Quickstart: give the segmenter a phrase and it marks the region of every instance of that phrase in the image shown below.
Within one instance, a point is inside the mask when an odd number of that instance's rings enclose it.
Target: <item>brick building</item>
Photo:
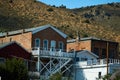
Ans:
[[[0,33],[0,43],[15,41],[22,45],[25,48],[29,51],[31,51],[33,47],[39,47],[40,49],[51,50],[61,50],[65,51],[66,50],[67,36],[67,35],[61,32],[61,31],[50,25],[46,25],[42,26],[33,28],[26,29],[13,31],[5,33]]]
[[[67,43],[67,50],[68,52],[73,50],[77,50],[75,51],[80,50],[87,50],[92,52],[99,56],[99,58],[106,58],[106,53],[107,55],[106,51],[107,53],[107,42],[108,44],[108,48],[109,58],[117,58],[119,50],[119,44],[116,42],[104,40],[93,37],[88,37],[86,38],[81,38],[80,40],[76,39],[68,40]]]
[[[0,44],[6,43],[7,41],[7,43],[10,42],[15,41],[25,48],[29,51],[31,50],[31,46],[32,44],[31,43],[32,39],[31,41],[32,37],[32,32],[28,31],[20,30],[16,30],[18,31],[13,31],[5,33],[0,33]]]

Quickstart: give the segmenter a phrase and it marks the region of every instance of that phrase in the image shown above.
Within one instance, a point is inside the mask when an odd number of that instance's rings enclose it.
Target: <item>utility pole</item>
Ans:
[[[77,54],[75,50],[74,51],[74,55],[75,53],[74,60],[74,80],[76,80],[76,60]]]
[[[38,67],[38,72],[40,72],[40,49],[38,47],[38,62],[37,69]]]
[[[108,67],[109,60],[108,62],[109,58],[108,60],[109,56],[109,42],[107,40],[107,52],[106,50],[107,56],[107,76],[108,74],[108,69],[109,65]]]
[[[40,80],[40,48],[38,46],[37,50],[38,48],[37,54],[38,52],[38,66],[39,78]]]

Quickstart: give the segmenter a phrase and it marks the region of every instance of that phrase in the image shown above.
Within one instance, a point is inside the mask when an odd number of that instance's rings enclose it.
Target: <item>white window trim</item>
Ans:
[[[64,48],[64,43],[61,41],[59,41],[59,50],[63,50]],[[60,49],[60,45],[62,42],[62,49]]]
[[[38,46],[36,46],[37,45],[36,40],[39,40],[39,45],[40,48],[40,40],[41,39],[37,38],[36,37],[35,42],[35,47],[38,47]]]
[[[56,42],[55,40],[51,40],[51,44],[50,47],[52,51],[55,51],[56,45]],[[52,46],[52,42],[54,42],[55,44],[54,46]]]

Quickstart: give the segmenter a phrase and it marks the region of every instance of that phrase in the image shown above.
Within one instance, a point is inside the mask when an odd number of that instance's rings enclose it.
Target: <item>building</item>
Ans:
[[[76,53],[76,61],[82,61],[93,60],[94,61],[100,57],[95,54],[87,50],[82,50],[80,51],[75,51]]]
[[[24,60],[27,65],[28,68],[28,63],[31,58],[31,54],[24,48],[19,44],[15,42],[9,42],[7,43],[0,44],[0,61],[1,63],[5,62],[6,59],[15,58],[19,58]]]
[[[119,70],[120,66],[120,60],[116,59],[109,59],[108,66],[107,63],[107,59],[98,59],[98,56],[91,52],[86,50],[82,50],[84,51],[77,51],[77,53],[76,57],[80,59],[76,61],[75,72],[75,78],[73,79],[77,80],[81,79],[79,80],[102,80],[102,76],[103,77],[108,74],[112,74],[115,70]]]
[[[13,31],[4,33],[0,33],[0,44],[7,43],[14,41],[15,41],[25,48],[26,50],[31,51],[32,45],[32,32],[23,30],[16,30],[18,31]]]
[[[61,57],[66,50],[67,39],[67,35],[62,32],[56,28],[51,25],[43,25],[45,26],[41,26],[33,28],[26,29],[13,31],[5,33],[0,33],[0,43],[2,44],[6,42],[10,42],[15,41],[27,49],[27,51],[29,51],[31,52],[33,56],[30,68],[30,74],[28,75],[33,76],[34,79],[37,74],[38,75],[37,78],[39,78],[39,72],[41,76],[44,76],[44,74],[49,75],[46,78],[54,73],[59,72],[57,71],[60,70],[64,67],[66,70],[66,66],[64,66],[68,63],[72,60],[71,59],[63,57]],[[53,69],[54,66],[55,68],[55,64],[57,67],[55,71]],[[58,64],[64,65],[63,67],[62,65],[62,67]],[[64,73],[66,71],[65,69]],[[46,64],[50,64],[48,65]],[[59,69],[57,68],[59,67]],[[33,75],[34,73],[35,75]],[[58,56],[59,55],[61,56]],[[51,67],[50,65],[51,64]]]
[[[108,51],[109,55],[108,53],[109,58],[117,58],[118,57],[119,45],[117,42],[110,41],[96,38],[94,37],[85,37],[87,38],[82,38],[79,40],[75,39],[69,40],[67,42],[67,50],[68,52],[74,50],[87,50],[94,53],[99,56],[100,59],[105,58],[106,58],[107,52],[106,54],[108,48]],[[108,43],[108,47],[107,49],[107,45]]]
[[[0,33],[0,43],[15,41],[22,45],[24,47],[29,51],[30,51],[35,47],[39,47],[40,49],[49,50],[60,50],[64,51],[66,50],[66,46],[67,40],[66,42],[67,38],[67,35],[63,33],[59,30],[51,25],[46,25],[42,26],[33,28],[26,29],[13,31],[4,33]]]
[[[78,38],[78,40],[68,40],[67,42],[67,35],[63,33],[54,27],[50,25],[46,25],[38,27],[26,29],[8,32],[6,33],[1,33],[0,36],[0,43],[2,44],[6,42],[11,43],[12,41],[16,41],[17,42],[24,47],[29,51],[31,52],[34,58],[32,59],[36,62],[30,63],[33,65],[29,68],[33,69],[28,74],[33,77],[30,78],[33,79],[34,78],[42,80],[47,80],[54,74],[58,72],[62,73],[65,80],[66,77],[68,80],[68,77],[75,80],[86,80],[84,79],[91,80],[96,80],[97,77],[98,79],[98,74],[101,76],[105,75],[107,73],[103,71],[105,71],[107,66],[106,65],[106,60],[102,59],[101,58],[106,58],[102,53],[104,52],[105,53],[107,49],[107,43],[109,43],[109,50],[116,50],[118,46],[118,43],[99,39],[90,37],[88,38]],[[119,61],[113,59],[109,61],[110,64],[115,65],[116,63],[119,64]],[[95,70],[94,74],[90,75],[91,74],[87,72],[90,71],[92,71]],[[67,51],[73,51],[73,50],[75,51],[71,53],[65,52],[66,50],[67,48]],[[113,58],[117,56],[116,51],[115,54],[111,57]],[[16,52],[14,48],[15,48],[15,45],[12,49]],[[102,68],[101,66],[105,67],[104,69],[100,69]],[[119,67],[115,67],[114,69],[116,69]],[[112,69],[114,68],[110,68],[110,70],[114,70]],[[110,55],[110,57],[112,53],[113,54],[112,52]],[[13,56],[16,57],[16,56],[17,55]],[[99,58],[100,56],[100,59],[97,59]],[[95,49],[98,48],[97,50]],[[20,57],[22,56],[17,56]],[[94,53],[95,51],[95,55]]]
[[[108,66],[107,65],[107,61],[106,57],[105,59],[100,59],[98,58],[100,57],[95,54],[87,50],[84,50],[74,51],[74,53],[61,52],[49,51],[39,51],[39,49],[34,53],[38,53],[34,55],[36,55],[39,56],[40,54],[40,57],[38,62],[38,68],[37,68],[39,73],[41,77],[40,80],[48,80],[50,76],[56,73],[57,72],[63,73],[63,79],[69,79],[67,78],[74,80],[99,80],[107,74],[107,70],[108,68],[108,73],[110,74],[114,72],[114,70],[118,70],[120,66],[120,60],[118,59],[109,59]],[[48,61],[44,62],[42,60],[44,59],[48,59]]]

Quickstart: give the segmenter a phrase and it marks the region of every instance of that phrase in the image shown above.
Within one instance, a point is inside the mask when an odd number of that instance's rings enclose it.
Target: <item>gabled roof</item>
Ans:
[[[45,29],[50,28],[57,32],[59,34],[63,37],[66,38],[68,36],[56,28],[49,24],[47,25],[45,25],[33,28],[24,29],[13,31],[12,31],[5,33],[0,33],[0,37],[2,37],[7,35],[10,36],[8,35],[13,35],[23,33],[23,31],[26,32],[32,32],[32,34],[34,34]]]
[[[8,42],[0,44],[0,57],[9,58],[13,57],[17,58],[30,59],[31,55],[31,53],[29,52],[23,47],[21,45],[14,41],[10,42]]]
[[[57,32],[59,34],[63,37],[66,38],[68,36],[56,28],[49,24],[47,25],[41,26],[34,28],[25,29],[25,31],[32,31],[33,35],[34,34],[45,29],[50,28]]]
[[[4,48],[5,47],[14,43],[17,43],[15,42],[8,42],[0,44],[0,49]]]
[[[14,41],[10,42],[8,42],[0,44],[0,49],[1,49],[10,45],[14,44],[15,43],[16,44],[29,53],[26,49],[16,42]]]
[[[93,56],[97,58],[99,58],[97,55],[92,52],[91,52],[87,50],[83,50],[81,51],[77,51],[77,54],[81,54],[88,53]]]

